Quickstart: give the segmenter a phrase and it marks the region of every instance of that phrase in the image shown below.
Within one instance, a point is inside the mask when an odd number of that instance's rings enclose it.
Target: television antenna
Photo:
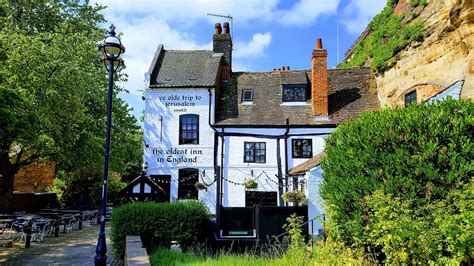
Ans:
[[[230,21],[230,25],[231,31],[230,33],[232,37],[233,35],[233,18],[230,14],[228,15],[224,15],[212,13],[208,13],[207,16],[211,16],[216,17],[224,18]]]

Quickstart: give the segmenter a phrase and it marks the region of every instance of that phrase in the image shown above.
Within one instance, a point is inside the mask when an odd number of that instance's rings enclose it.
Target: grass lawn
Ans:
[[[181,265],[194,266],[215,266],[227,265],[238,266],[252,266],[269,265],[273,266],[300,265],[304,266],[311,265],[344,265],[348,264],[353,265],[370,265],[370,261],[365,261],[361,259],[355,259],[347,253],[333,252],[326,250],[322,250],[316,251],[316,249],[312,252],[303,250],[290,252],[280,258],[271,259],[267,258],[262,258],[247,254],[235,255],[223,255],[216,257],[209,257],[205,258],[191,253],[179,253],[169,250],[159,250],[150,257],[150,261],[151,265],[162,265],[177,266]]]

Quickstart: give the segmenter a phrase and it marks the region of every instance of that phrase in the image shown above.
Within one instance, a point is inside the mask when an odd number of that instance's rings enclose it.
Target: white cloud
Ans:
[[[259,56],[263,54],[265,50],[270,44],[272,37],[270,31],[265,33],[257,33],[253,35],[251,40],[247,42],[236,42],[235,47],[234,58],[242,58]]]
[[[346,27],[349,32],[353,34],[358,34],[362,32],[374,16],[379,13],[386,6],[386,1],[376,0],[352,0],[344,9],[342,18],[342,22]]]
[[[280,23],[284,25],[293,25],[302,26],[312,24],[320,15],[329,14],[336,12],[340,0],[301,0],[293,5],[290,10],[278,10],[276,13],[275,19]]]
[[[214,13],[234,16],[234,22],[241,27],[253,26],[257,23],[276,23],[282,25],[290,25],[303,26],[311,24],[321,15],[330,14],[336,10],[340,0],[300,0],[286,9],[278,5],[284,0],[250,0],[246,1],[236,0],[163,0],[159,1],[145,0],[95,0],[95,2],[109,7],[102,12],[106,19],[116,25],[119,32],[123,32],[122,40],[126,48],[126,52],[123,56],[127,67],[125,71],[129,78],[122,86],[130,91],[130,97],[140,97],[138,90],[144,89],[144,73],[148,71],[149,65],[158,44],[162,43],[166,49],[199,49],[212,50],[212,40],[205,41],[204,43],[197,41],[191,30],[193,26],[199,25],[208,26],[212,31],[212,24],[217,21],[223,21],[224,19],[207,16],[208,13]],[[254,57],[264,55],[272,40],[272,34],[268,32],[261,33],[255,32],[250,40],[244,40],[234,39],[234,51],[233,70],[238,71],[244,71],[254,70],[251,62]],[[143,106],[134,106],[136,112]],[[127,101],[133,106],[133,102]]]
[[[277,6],[279,0],[258,0],[250,1],[228,0],[224,1],[220,0],[168,0],[162,1],[140,0],[129,1],[105,0],[95,0],[99,3],[108,6],[106,13],[114,15],[126,13],[137,15],[152,14],[156,17],[168,21],[176,21],[188,23],[201,19],[214,20],[213,18],[207,16],[208,13],[214,13],[226,15],[229,14],[240,21],[246,21],[254,19],[270,18],[273,11]]]
[[[167,22],[158,19],[154,17],[143,17],[135,19],[127,20],[123,17],[108,18],[115,23],[119,31],[123,32],[122,41],[126,47],[126,51],[123,57],[127,67],[124,71],[129,75],[128,81],[123,86],[129,90],[132,95],[139,95],[138,90],[144,89],[144,73],[148,71],[151,60],[158,44],[164,44],[165,49],[212,49],[212,43],[197,43],[188,33],[171,28]]]
[[[117,16],[120,14],[127,14],[135,16],[153,16],[169,22],[175,21],[189,25],[194,23],[199,20],[215,21],[215,18],[206,15],[210,13],[226,15],[231,15],[241,25],[254,21],[275,22],[284,25],[293,25],[302,26],[311,24],[321,15],[334,13],[337,9],[338,4],[342,0],[301,0],[297,1],[288,9],[280,8],[279,3],[287,0],[249,0],[245,1],[239,0],[168,0],[162,1],[140,0],[129,1],[105,0],[96,0],[95,2],[108,6],[104,13],[108,16]]]

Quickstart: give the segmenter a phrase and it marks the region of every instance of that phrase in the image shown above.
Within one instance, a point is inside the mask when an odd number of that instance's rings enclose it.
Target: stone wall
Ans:
[[[146,250],[143,246],[141,241],[140,236],[126,236],[126,250],[125,254],[124,265],[128,266],[141,265],[145,266],[150,265],[148,256]]]
[[[55,175],[55,169],[56,167],[55,162],[51,161],[43,164],[34,164],[26,167],[22,169],[15,175],[14,180],[14,191],[27,192],[41,192],[45,190],[48,186],[52,185]]]
[[[471,0],[431,0],[427,6],[420,13],[419,18],[425,22],[424,41],[420,43],[414,43],[397,55],[397,63],[390,69],[384,73],[376,76],[379,100],[383,106],[389,106],[398,105],[401,94],[414,85],[422,83],[433,83],[447,86],[462,78],[466,80],[461,94],[462,98],[474,99],[474,7]]]

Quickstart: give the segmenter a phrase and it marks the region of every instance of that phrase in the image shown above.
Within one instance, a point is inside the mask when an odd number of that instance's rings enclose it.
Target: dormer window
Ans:
[[[305,85],[283,85],[282,88],[282,102],[304,102],[307,100],[306,93],[306,89]]]
[[[248,103],[253,101],[253,91],[249,89],[246,89],[242,91],[242,102],[245,103],[247,102]]]

